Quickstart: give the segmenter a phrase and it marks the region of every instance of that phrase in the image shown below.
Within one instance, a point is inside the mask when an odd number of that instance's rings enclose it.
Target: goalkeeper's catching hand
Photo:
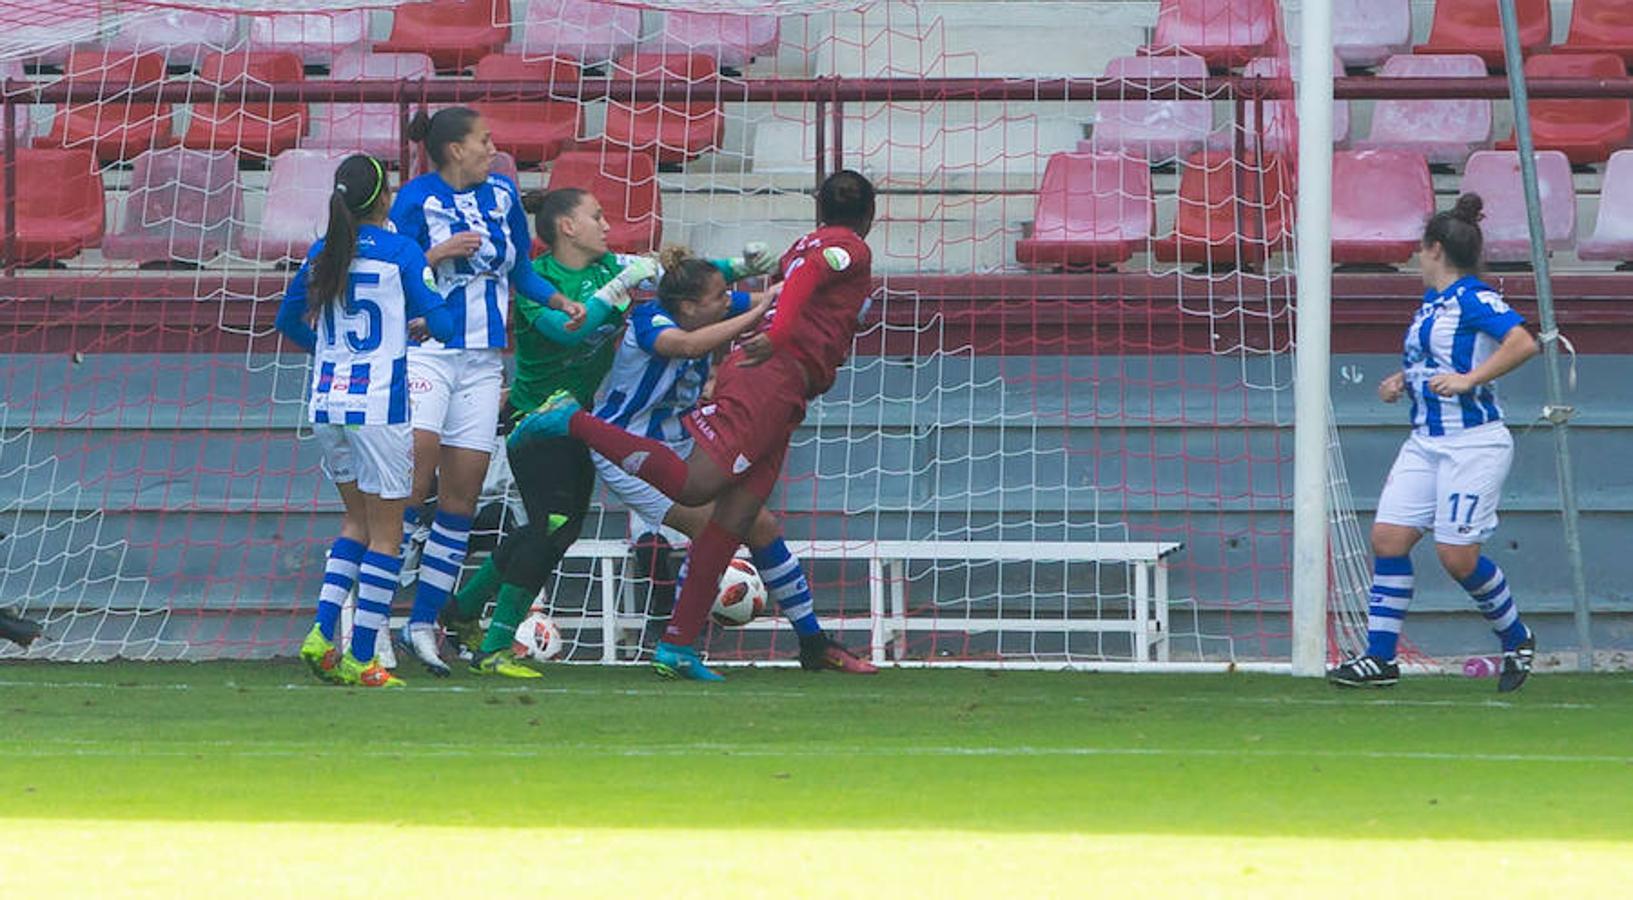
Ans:
[[[750,242],[744,246],[743,256],[729,260],[733,270],[739,279],[774,274],[778,267],[778,260],[770,253],[767,245],[763,242]]]
[[[645,256],[632,258],[617,275],[606,285],[596,292],[594,296],[600,299],[608,305],[620,311],[626,310],[632,301],[632,291],[639,285],[656,277],[659,267],[655,261]]]

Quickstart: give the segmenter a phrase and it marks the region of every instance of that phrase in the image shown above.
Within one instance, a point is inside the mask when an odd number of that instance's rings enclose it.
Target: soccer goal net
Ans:
[[[677,242],[703,255],[734,256],[751,240],[783,248],[813,227],[815,181],[842,166],[863,171],[881,191],[872,244],[877,291],[851,362],[800,428],[772,506],[811,573],[819,617],[846,641],[886,661],[1037,664],[1282,662],[1290,653],[1294,129],[1289,58],[1278,13],[1205,22],[1185,33],[1155,27],[1159,3],[768,1],[622,4],[574,0],[436,2],[2,0],[0,74],[5,80],[5,268],[0,296],[0,602],[44,619],[51,638],[31,652],[56,659],[257,657],[292,653],[308,623],[341,509],[303,417],[309,360],[271,327],[292,268],[323,229],[333,169],[346,153],[371,152],[407,179],[428,165],[401,132],[408,113],[466,102],[482,111],[503,154],[497,165],[526,189],[588,187],[612,218],[614,249],[638,252]],[[637,660],[665,610],[662,580],[627,551],[645,529],[600,488],[584,541],[545,593],[573,660]],[[1364,605],[1365,565],[1344,481],[1335,478],[1331,652],[1348,646]],[[706,636],[713,659],[787,660],[793,633],[772,619]],[[495,478],[468,565],[476,564],[514,513]]]

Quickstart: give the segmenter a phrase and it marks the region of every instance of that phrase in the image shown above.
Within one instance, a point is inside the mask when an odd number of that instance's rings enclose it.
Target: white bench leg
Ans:
[[[1138,663],[1149,662],[1150,641],[1149,630],[1150,620],[1149,565],[1144,562],[1136,562],[1134,566],[1133,617],[1134,621],[1134,660]]]
[[[876,665],[883,665],[885,661],[885,580],[882,561],[876,557],[869,559],[870,640],[870,661]]]
[[[1163,560],[1158,560],[1155,565],[1155,592],[1156,614],[1159,632],[1157,648],[1159,662],[1168,662],[1170,658],[1170,645],[1168,564]]]
[[[908,650],[908,636],[905,605],[905,560],[890,560],[886,569],[889,583],[892,626],[892,639],[893,659],[899,662],[906,657]]]
[[[616,583],[614,560],[610,557],[602,557],[599,561],[599,568],[601,579],[602,623],[602,635],[603,641],[602,662],[606,664],[616,663],[619,642],[618,633],[618,595]]]

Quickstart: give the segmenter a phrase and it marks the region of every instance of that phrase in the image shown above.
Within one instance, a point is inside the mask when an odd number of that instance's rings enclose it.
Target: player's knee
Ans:
[[[1436,549],[1438,558],[1443,568],[1450,576],[1459,581],[1465,580],[1473,574],[1480,556],[1480,547],[1476,545],[1453,545],[1436,543]]]
[[[1407,555],[1415,544],[1420,533],[1415,529],[1404,526],[1382,523],[1375,523],[1371,532],[1372,551],[1375,556],[1390,557]]]
[[[764,547],[781,537],[781,524],[772,514],[762,508],[756,515],[747,535],[747,540],[751,548],[758,548]]]

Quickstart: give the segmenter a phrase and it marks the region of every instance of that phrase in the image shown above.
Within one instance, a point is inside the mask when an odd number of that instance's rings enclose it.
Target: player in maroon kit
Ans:
[[[723,680],[703,664],[693,646],[713,603],[716,585],[779,477],[792,434],[804,418],[807,402],[827,391],[847,358],[871,294],[871,252],[864,240],[874,220],[875,192],[871,183],[858,172],[843,169],[825,180],[817,194],[820,227],[797,242],[781,259],[783,290],[758,334],[738,345],[718,371],[713,398],[683,420],[700,451],[683,460],[662,442],[642,437],[583,412],[569,395],[555,394],[515,428],[511,442],[569,434],[680,503],[694,506],[714,501],[713,517],[691,546],[689,573],[653,662],[661,675],[708,681]]]

